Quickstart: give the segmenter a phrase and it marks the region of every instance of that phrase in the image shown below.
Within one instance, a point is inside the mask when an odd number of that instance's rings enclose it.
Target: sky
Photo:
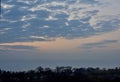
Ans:
[[[120,0],[1,0],[1,7],[0,30],[0,68],[7,70],[27,70],[36,68],[37,66],[50,67],[62,66],[85,67],[99,67],[103,68],[104,67],[108,68],[119,67],[120,65],[120,23]]]

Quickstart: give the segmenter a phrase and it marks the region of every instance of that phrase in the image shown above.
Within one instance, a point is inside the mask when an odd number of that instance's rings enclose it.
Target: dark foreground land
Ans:
[[[73,68],[69,66],[65,67],[56,67],[56,69],[45,68],[39,67],[37,69],[28,71],[16,72],[6,71],[0,70],[0,82],[120,82],[120,68],[111,69],[107,69],[93,68]]]

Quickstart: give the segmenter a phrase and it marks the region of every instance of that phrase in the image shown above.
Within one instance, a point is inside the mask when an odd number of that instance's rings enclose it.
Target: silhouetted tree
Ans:
[[[25,71],[19,72],[15,72],[0,70],[0,82],[120,82],[120,68],[116,67],[115,69],[109,69],[91,68],[92,67],[86,68],[73,68],[69,66],[64,67],[64,66],[60,67],[56,67],[56,69],[46,68],[39,67],[34,70]]]

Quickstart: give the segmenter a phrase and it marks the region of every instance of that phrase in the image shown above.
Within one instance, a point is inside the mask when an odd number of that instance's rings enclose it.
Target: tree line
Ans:
[[[26,71],[22,71],[16,72],[10,71],[0,70],[0,82],[120,82],[120,67],[117,67],[113,69],[107,69],[103,68],[103,69],[98,68],[94,68],[88,67],[90,68],[73,68],[69,66],[63,67],[65,66],[60,67],[56,67],[55,69],[48,68],[44,68],[40,66],[40,67],[37,68],[33,70]]]

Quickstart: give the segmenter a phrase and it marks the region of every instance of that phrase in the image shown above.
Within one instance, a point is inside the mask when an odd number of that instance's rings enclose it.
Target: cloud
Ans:
[[[3,27],[5,28],[0,29],[0,33],[1,35],[6,33],[10,31],[11,30],[13,29],[11,28],[7,28]]]
[[[16,42],[21,41],[19,42],[34,41],[47,41],[39,38],[31,38],[28,36],[33,36],[42,37],[46,36],[50,39],[62,37],[68,39],[70,39],[82,37],[82,38],[97,35],[95,34],[100,34],[112,31],[118,29],[120,25],[119,26],[120,21],[118,13],[118,11],[112,12],[114,13],[112,14],[113,15],[109,14],[106,15],[105,13],[107,10],[108,12],[111,7],[107,5],[108,6],[102,7],[105,5],[103,4],[97,4],[102,2],[98,0],[68,0],[51,0],[53,1],[47,0],[22,0],[13,1],[15,0],[7,1],[6,0],[1,3],[9,6],[6,6],[7,10],[3,8],[2,17],[2,19],[0,20],[0,43],[12,42]],[[5,28],[12,28],[10,29],[5,31],[1,31]],[[13,5],[14,3],[14,7]]]
[[[53,41],[55,39],[49,38],[46,36],[30,36],[30,38],[35,39],[37,39],[41,41]]]
[[[1,31],[6,31],[11,29],[13,28],[4,28],[0,30]]]
[[[31,49],[35,47],[27,46],[6,46],[6,47],[14,49]]]
[[[21,19],[21,21],[24,21],[31,20],[36,18],[36,15],[25,15],[27,16],[23,16]]]
[[[16,5],[13,5],[2,3],[1,6],[3,9],[9,9],[14,7]]]
[[[93,43],[87,43],[82,45],[82,48],[90,49],[94,48],[98,47],[96,48],[106,47],[108,47],[106,46],[110,44],[117,43],[119,41],[117,40],[104,40],[102,41],[101,41]]]
[[[17,50],[22,51],[29,50],[33,49],[31,50],[35,49],[36,49],[36,48],[32,46],[28,46],[18,45],[10,45],[12,46],[8,45],[0,45],[0,50],[2,51],[7,50],[5,51],[13,50]]]

